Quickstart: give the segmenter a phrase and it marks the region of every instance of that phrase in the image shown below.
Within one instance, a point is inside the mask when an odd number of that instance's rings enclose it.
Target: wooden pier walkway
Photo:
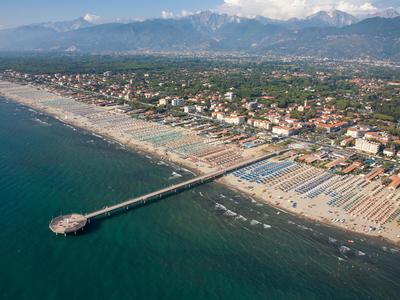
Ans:
[[[211,181],[222,176],[255,163],[282,154],[289,150],[285,149],[267,154],[259,157],[250,159],[233,166],[211,173],[197,177],[175,185],[170,186],[148,194],[122,202],[118,204],[94,211],[85,215],[71,214],[57,217],[52,219],[49,226],[51,230],[57,234],[61,234],[76,233],[78,229],[82,229],[91,219],[101,216],[108,216],[112,213],[121,210],[128,210],[129,208],[138,204],[144,204],[149,201],[163,198],[164,197]]]

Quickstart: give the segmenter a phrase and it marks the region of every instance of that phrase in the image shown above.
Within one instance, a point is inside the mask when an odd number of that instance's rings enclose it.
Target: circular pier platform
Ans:
[[[68,214],[70,215],[65,215],[57,217],[51,220],[50,224],[49,225],[50,230],[57,234],[63,234],[65,235],[71,233],[75,233],[79,230],[83,228],[87,223],[87,219],[85,216],[78,214]]]

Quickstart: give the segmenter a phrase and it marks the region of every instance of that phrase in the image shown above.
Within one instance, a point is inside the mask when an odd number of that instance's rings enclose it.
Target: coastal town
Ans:
[[[1,273],[0,300],[140,299],[191,300],[400,300],[400,98],[400,0],[285,0],[141,1],[137,0],[85,1],[0,1],[0,225],[1,229],[0,265]]]
[[[361,78],[335,79],[340,93],[318,92],[323,82],[333,80],[334,74],[326,72],[307,73],[303,72],[273,71],[265,77],[272,82],[271,87],[263,90],[256,86],[257,95],[233,82],[234,87],[219,88],[218,77],[229,76],[229,70],[215,68],[194,74],[184,70],[171,78],[164,72],[149,74],[103,72],[99,74],[31,74],[8,70],[1,73],[0,94],[55,116],[63,121],[113,139],[133,149],[140,149],[189,168],[200,174],[205,174],[229,167],[253,157],[281,149],[288,149],[285,154],[240,170],[220,180],[224,184],[273,205],[302,216],[365,234],[382,237],[397,243],[400,239],[400,170],[399,163],[400,131],[394,117],[377,111],[374,97],[385,96],[381,101],[390,102],[400,98],[400,81]],[[245,70],[242,77],[250,76],[251,70]]]

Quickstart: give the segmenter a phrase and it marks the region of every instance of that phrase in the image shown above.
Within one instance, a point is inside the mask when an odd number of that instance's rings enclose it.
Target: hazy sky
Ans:
[[[244,16],[262,15],[279,19],[286,19],[292,17],[302,17],[321,10],[339,9],[355,14],[367,14],[386,7],[400,7],[400,0],[149,0],[145,1],[141,0],[0,0],[0,28],[10,27],[38,22],[68,20],[89,14],[98,17],[97,22],[106,22],[121,19],[142,19],[162,16],[166,17],[177,16],[202,10],[211,10]]]

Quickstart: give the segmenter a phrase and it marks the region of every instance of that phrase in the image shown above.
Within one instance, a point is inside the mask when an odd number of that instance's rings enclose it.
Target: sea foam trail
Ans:
[[[258,221],[253,219],[253,220],[250,221],[250,225],[252,225],[253,226],[262,224],[262,223]]]
[[[167,179],[170,180],[176,179],[182,177],[182,175],[174,171],[170,174],[172,175]]]
[[[248,219],[241,215],[238,215],[234,218],[237,220],[247,221]]]

